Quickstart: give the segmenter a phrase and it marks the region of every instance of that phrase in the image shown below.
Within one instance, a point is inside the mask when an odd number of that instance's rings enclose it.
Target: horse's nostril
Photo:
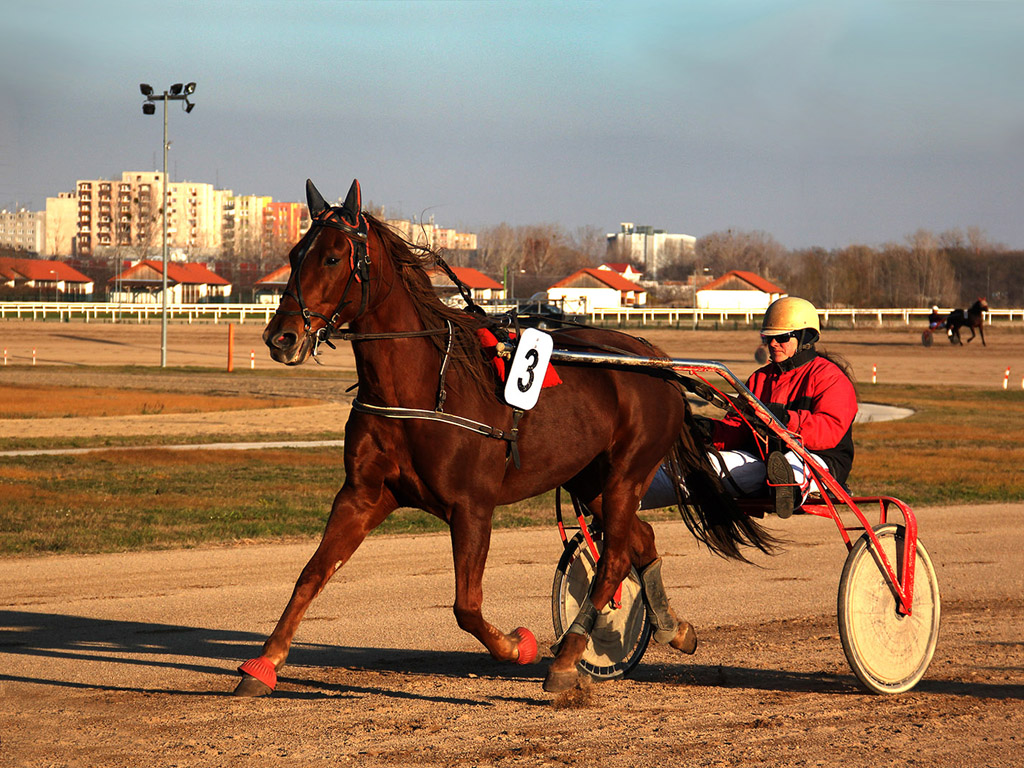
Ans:
[[[272,342],[273,346],[278,349],[287,349],[292,347],[295,345],[297,338],[296,334],[289,332],[284,332],[273,337]]]

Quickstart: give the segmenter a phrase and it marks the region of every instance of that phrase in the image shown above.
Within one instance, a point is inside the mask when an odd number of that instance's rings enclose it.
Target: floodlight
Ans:
[[[175,95],[176,96],[181,94],[183,87],[182,83],[177,83],[170,86],[170,91],[171,95]]]
[[[151,115],[155,113],[155,103],[147,101],[142,106],[143,113],[147,115]]]
[[[196,87],[196,82],[189,82],[185,87],[185,94],[191,94],[195,91]]]
[[[153,91],[152,87],[148,84],[143,83],[139,85],[141,93],[145,96],[148,97],[152,95]]]
[[[186,104],[185,109],[186,113],[190,113],[193,109],[194,108],[194,104],[186,100]]]

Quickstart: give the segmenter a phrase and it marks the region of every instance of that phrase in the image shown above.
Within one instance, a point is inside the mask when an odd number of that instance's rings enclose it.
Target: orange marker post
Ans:
[[[228,329],[228,348],[227,371],[232,373],[233,369],[234,341],[234,324],[229,324]]]
[[[255,354],[254,350],[251,350],[250,359],[250,368],[252,371],[255,367]]]

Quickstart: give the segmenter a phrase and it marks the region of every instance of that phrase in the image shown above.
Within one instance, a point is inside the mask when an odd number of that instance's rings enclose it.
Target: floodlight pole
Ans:
[[[167,364],[167,341],[168,313],[169,309],[167,292],[168,288],[168,185],[167,168],[168,142],[168,94],[166,90],[163,95],[163,158],[162,201],[162,288],[161,292],[162,300],[161,335],[161,368],[165,368]]]
[[[143,114],[153,114],[153,101],[163,101],[163,122],[162,217],[162,275],[161,284],[162,306],[161,329],[161,367],[167,367],[167,334],[169,307],[168,302],[168,203],[169,185],[167,171],[167,158],[169,145],[168,136],[168,101],[185,101],[187,114],[195,106],[187,99],[195,90],[196,83],[192,82],[185,86],[179,83],[166,90],[160,95],[156,95],[148,84],[141,84],[140,89],[146,100],[143,106]]]

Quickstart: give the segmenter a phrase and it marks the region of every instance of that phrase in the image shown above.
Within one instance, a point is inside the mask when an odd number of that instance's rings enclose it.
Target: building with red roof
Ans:
[[[58,300],[70,297],[91,297],[94,291],[94,281],[68,264],[54,260],[32,259],[0,256],[0,286],[22,294],[43,300]]]
[[[168,304],[186,304],[225,301],[231,294],[232,286],[230,282],[216,274],[204,264],[184,262],[169,262],[167,270]],[[108,292],[110,300],[131,303],[162,303],[163,262],[159,260],[142,260],[108,280]]]
[[[760,310],[764,309],[775,300],[786,295],[783,288],[752,272],[737,270],[732,270],[706,284],[697,293],[697,306],[701,309],[721,309]]]
[[[484,303],[505,300],[505,290],[503,285],[492,278],[473,268],[467,267],[451,267],[457,278],[470,290],[473,300],[478,303]],[[462,297],[455,285],[444,271],[436,267],[427,271],[431,281],[435,289],[443,299],[447,298]]]
[[[274,270],[270,273],[259,279],[253,284],[254,292],[254,302],[262,304],[275,304],[279,302],[290,279],[291,268],[289,263]]]
[[[643,277],[643,273],[636,270],[627,262],[607,262],[598,267],[598,269],[606,270],[610,270],[615,272],[625,279],[631,281],[638,281]]]
[[[612,269],[583,268],[547,288],[548,301],[560,304],[565,312],[582,314],[598,309],[610,309],[624,307],[642,306],[646,304],[647,298],[646,290],[639,285],[628,280]]]

